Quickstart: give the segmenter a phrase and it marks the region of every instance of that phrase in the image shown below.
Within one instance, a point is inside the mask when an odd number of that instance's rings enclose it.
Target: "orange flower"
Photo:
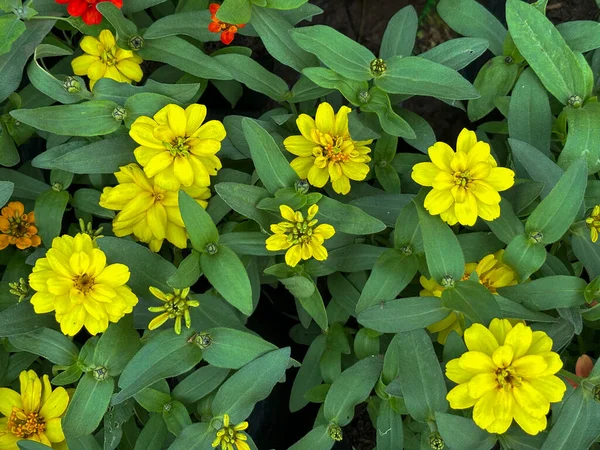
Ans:
[[[208,26],[209,31],[216,33],[221,33],[220,39],[223,44],[228,45],[233,41],[234,37],[238,30],[238,28],[243,28],[246,24],[238,24],[236,25],[223,22],[219,20],[216,16],[217,12],[221,5],[215,3],[211,3],[209,7],[212,22]]]
[[[4,249],[10,244],[14,244],[20,249],[25,249],[29,247],[37,247],[41,244],[41,240],[37,233],[38,231],[35,224],[34,212],[24,214],[24,205],[19,202],[10,202],[7,207],[2,208],[0,219],[0,250]]]

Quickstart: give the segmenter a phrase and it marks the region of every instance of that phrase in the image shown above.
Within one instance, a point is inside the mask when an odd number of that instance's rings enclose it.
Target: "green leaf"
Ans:
[[[415,8],[410,5],[401,9],[395,14],[392,17],[388,23],[383,36],[380,48],[379,57],[385,60],[394,56],[410,56],[414,47],[418,24],[418,17]]]
[[[395,249],[388,249],[378,259],[362,291],[360,298],[356,307],[356,312],[359,313],[365,309],[381,302],[394,299],[410,282],[414,277],[418,268],[418,261],[413,255],[406,255],[399,250]]]
[[[507,31],[494,15],[479,3],[474,0],[440,0],[437,6],[438,15],[455,31],[464,36],[475,37],[488,40],[490,51],[495,55],[502,55],[504,42]]]
[[[163,447],[168,435],[168,431],[165,423],[161,415],[157,414],[151,414],[148,420],[140,433],[133,450],[162,450]]]
[[[199,91],[201,87],[201,83],[188,83],[166,84],[155,81],[149,78],[143,86],[135,86],[125,83],[121,83],[108,78],[102,78],[95,83],[94,88],[94,94],[95,98],[106,100],[111,100],[124,105],[128,98],[136,94],[148,92],[165,95],[180,103],[187,103],[196,99]]]
[[[146,9],[161,4],[166,0],[132,0],[125,4],[124,4],[122,9],[123,13],[129,15],[132,13],[140,12]]]
[[[313,55],[300,48],[292,38],[290,33],[293,28],[292,24],[286,20],[280,12],[270,9],[253,6],[252,11],[252,25],[258,34],[270,55],[282,63],[300,72],[307,67],[311,67],[318,66],[318,59]]]
[[[27,333],[42,328],[55,326],[55,321],[53,315],[49,314],[36,314],[30,302],[22,302],[13,305],[0,312],[0,337],[7,337]]]
[[[251,314],[253,309],[252,296],[252,290],[249,278],[245,268],[238,256],[232,250],[225,246],[220,245],[216,254],[202,253],[200,257],[200,263],[201,269],[208,280],[224,299],[247,316]]]
[[[118,376],[140,347],[139,342],[139,336],[133,325],[133,316],[129,315],[119,320],[117,323],[111,323],[106,331],[102,334],[95,347],[93,360],[96,365],[107,368],[110,376]]]
[[[328,318],[325,307],[324,302],[318,289],[315,287],[314,291],[310,296],[304,297],[296,297],[302,306],[306,311],[315,321],[319,327],[323,330],[327,330],[328,326]]]
[[[268,256],[278,254],[277,252],[266,250],[266,240],[268,236],[261,232],[234,232],[232,233],[226,233],[220,236],[220,243],[227,246],[237,253],[241,255]],[[281,254],[284,252],[278,252]]]
[[[356,106],[360,106],[362,103],[359,95],[364,92],[368,92],[369,86],[366,81],[358,81],[346,78],[332,70],[322,67],[311,67],[309,68],[305,68],[302,72],[305,76],[318,86],[325,88],[338,90],[349,102]]]
[[[170,104],[179,103],[165,95],[149,92],[135,94],[127,99],[124,106],[125,107],[126,115],[124,120],[127,127],[130,128],[137,118],[144,116],[151,117],[158,111]]]
[[[501,310],[503,317],[538,322],[543,322],[552,323],[557,321],[557,318],[536,311],[532,311],[518,303],[496,294],[495,298]]]
[[[416,138],[411,139],[403,137],[404,141],[413,147],[424,153],[427,153],[429,147],[433,145],[437,140],[433,130],[427,121],[417,114],[413,113],[413,112],[403,108],[397,108],[395,110],[399,116],[403,118],[409,125],[416,135]]]
[[[363,270],[371,270],[380,256],[385,250],[384,248],[365,244],[352,244],[338,248],[329,252],[328,258],[324,263],[313,260],[309,260],[304,266],[307,272],[314,276],[327,275],[335,271],[346,272],[357,272]],[[325,274],[319,271],[325,268]]]
[[[248,56],[233,53],[216,55],[214,59],[230,71],[232,78],[245,85],[250,89],[254,91],[259,92],[279,102],[286,100],[289,90],[287,83],[278,76],[270,72]]]
[[[418,56],[424,58],[456,70],[460,70],[466,67],[484,53],[488,48],[488,40],[479,38],[457,38],[444,42]]]
[[[395,333],[409,331],[422,328],[430,325],[445,318],[449,315],[450,311],[443,306],[439,298],[435,297],[409,297],[407,298],[399,298],[368,307],[360,312],[357,317],[358,322],[362,325],[380,332],[391,333]]]
[[[322,87],[313,82],[308,76],[302,75],[292,88],[291,92],[292,94],[291,101],[298,103],[326,96],[331,92],[331,89]]]
[[[586,281],[577,277],[561,275],[548,276],[525,283],[501,288],[498,289],[498,294],[515,301],[534,311],[541,311],[559,308],[567,308],[582,305],[585,303],[584,291],[587,285]]]
[[[291,294],[298,298],[311,296],[314,292],[316,288],[315,284],[310,277],[300,275],[297,275],[286,278],[280,279],[280,281],[286,288]]]
[[[480,96],[476,89],[470,83],[454,70],[441,64],[419,57],[397,57],[387,60],[387,69],[381,76],[375,79],[375,85],[387,93],[428,96],[450,100],[474,99]]]
[[[35,206],[35,211],[36,227],[44,245],[48,248],[51,246],[52,240],[60,234],[62,226],[62,218],[69,199],[69,195],[67,191],[58,191],[50,190],[43,193],[36,199]]]
[[[544,198],[556,184],[562,175],[564,171],[554,163],[551,159],[536,148],[524,142],[509,138],[508,141],[518,162],[522,164],[526,171],[533,180],[543,183],[540,197]]]
[[[12,45],[26,30],[25,24],[17,17],[13,14],[9,14],[0,16],[0,55],[8,53],[11,49]]]
[[[212,344],[203,351],[203,357],[205,361],[214,366],[223,368],[238,369],[258,357],[277,348],[276,346],[255,335],[238,330],[227,328],[215,328],[207,330],[203,330],[203,332],[209,333],[212,338]]]
[[[112,398],[112,404],[116,405],[121,403],[147,387],[162,379],[177,376],[188,371],[202,360],[202,350],[194,344],[188,342],[192,332],[184,332],[179,335],[172,330],[166,330],[154,334],[126,365],[119,379],[118,386],[122,389]]]
[[[321,383],[322,379],[319,362],[325,349],[326,339],[325,335],[318,335],[310,345],[305,355],[300,368],[297,373],[292,386],[289,403],[289,408],[292,413],[298,411],[308,404],[308,400],[306,400],[305,395],[308,391],[317,386]]]
[[[474,122],[484,117],[492,111],[495,107],[494,103],[497,97],[501,97],[507,95],[511,90],[519,74],[519,65],[513,62],[507,62],[505,56],[496,56],[487,62],[480,70],[474,82],[474,86],[481,95],[481,97],[469,101],[467,110],[470,121]]]
[[[536,148],[546,155],[550,155],[551,132],[553,119],[547,92],[539,79],[529,67],[520,76],[512,91],[508,113],[508,124],[510,137],[524,142]]]
[[[456,237],[450,228],[437,216],[432,216],[423,208],[423,196],[421,195],[414,200],[418,212],[419,220],[427,262],[427,266],[432,277],[439,283],[447,276],[452,277],[454,281],[460,280],[464,273],[464,268],[465,262],[462,250]]]
[[[296,443],[289,448],[289,450],[330,450],[333,446],[335,442],[329,435],[328,429],[328,425],[321,425],[314,428]]]
[[[244,24],[250,21],[252,10],[252,5],[250,0],[224,0],[217,13],[217,18],[223,22],[235,24]]]
[[[408,123],[404,119],[394,112],[391,106],[389,96],[381,89],[374,87],[369,91],[370,99],[361,105],[361,111],[376,113],[379,118],[380,123],[384,131],[392,135],[410,139],[415,139],[416,135]]]
[[[169,447],[169,450],[202,450],[206,449],[211,445],[215,438],[216,430],[207,423],[195,423],[185,428],[182,432]]]
[[[35,441],[22,439],[22,440],[17,441],[18,448],[21,450],[45,450],[53,448],[42,444]]]
[[[443,440],[450,450],[490,450],[495,444],[497,439],[495,435],[489,433],[477,426],[473,420],[469,418],[441,412],[436,412],[435,417],[438,430]]]
[[[266,7],[269,8],[283,10],[293,10],[299,8],[303,5],[305,5],[308,0],[266,0]]]
[[[68,438],[85,436],[93,433],[99,425],[109,405],[114,388],[114,379],[109,377],[104,380],[99,380],[95,379],[91,372],[87,372],[80,380],[69,404],[66,415],[62,418],[61,423],[64,434]]]
[[[550,21],[539,11],[533,6],[519,0],[508,0],[507,4],[506,17],[511,36],[520,53],[528,62],[548,91],[562,103],[566,105],[570,96],[575,95],[585,98],[583,75],[576,56]]]
[[[501,212],[500,217],[491,221],[486,221],[486,222],[496,237],[506,244],[509,244],[516,236],[524,234],[525,229],[521,221],[515,214],[512,206],[506,199],[502,198],[500,205]]]
[[[414,253],[423,253],[423,247],[417,208],[415,202],[409,202],[402,210],[398,216],[395,227],[393,239],[394,247],[401,249],[405,246],[409,246],[404,251],[410,250]]]
[[[398,347],[399,359],[399,378],[407,410],[414,419],[420,422],[434,420],[436,412],[445,412],[448,408],[448,403],[446,399],[447,390],[441,368],[434,350],[433,345],[426,331],[421,329],[398,334],[400,342]]]
[[[404,448],[404,442],[402,416],[392,408],[390,401],[385,400],[381,402],[376,424],[377,436],[377,450],[395,450]]]
[[[179,191],[179,208],[188,234],[193,247],[195,250],[201,253],[205,252],[208,244],[217,244],[219,240],[219,235],[215,224],[210,216],[199,203],[182,190]]]
[[[169,431],[176,436],[180,435],[184,428],[192,424],[192,421],[186,407],[180,402],[172,400],[170,409],[163,411],[163,419],[165,422]]]
[[[135,394],[134,398],[137,403],[149,412],[153,412],[162,413],[164,410],[164,406],[172,400],[171,396],[168,392],[168,384],[162,384],[155,386],[162,390],[154,389],[149,387],[142,390]]]
[[[144,47],[137,52],[144,60],[161,62],[167,64],[197,77],[201,78],[221,80],[227,80],[232,79],[232,76],[227,68],[222,65],[217,59],[209,56],[192,44],[176,36],[169,36],[145,41]]]
[[[230,377],[218,390],[212,402],[212,410],[215,417],[227,413],[232,423],[238,423],[246,419],[254,408],[255,404],[268,396],[278,381],[284,376],[290,358],[290,349],[288,347],[272,351],[247,364]]]
[[[398,174],[392,166],[387,164],[386,162],[382,162],[381,165],[376,165],[374,168],[378,183],[379,182],[386,192],[393,194],[398,194],[401,189],[401,183],[400,178]]]
[[[277,220],[272,214],[257,208],[257,204],[262,200],[270,196],[267,190],[261,187],[231,182],[222,182],[215,185],[215,190],[219,195],[233,210],[242,215],[257,222],[264,230],[269,230],[270,224]]]
[[[337,231],[355,235],[363,235],[376,233],[385,229],[385,224],[379,220],[362,211],[360,208],[347,204],[341,203],[336,200],[324,196],[318,201],[319,211],[317,218],[322,223],[331,224]]]
[[[213,33],[208,30],[208,27],[199,27],[198,24],[203,23],[208,24],[211,20],[211,15],[207,7],[206,9],[182,12],[162,17],[152,23],[144,32],[142,36],[145,40],[158,39],[166,36],[183,35],[191,37],[202,42],[220,41],[220,33]]]
[[[526,234],[541,233],[540,242],[546,244],[553,243],[559,240],[573,222],[582,203],[587,183],[586,161],[580,158],[569,167],[549,194],[545,197],[531,214],[526,223]]]
[[[596,103],[589,103],[583,108],[577,109],[567,108],[568,133],[565,145],[558,158],[558,165],[565,170],[578,159],[584,157],[587,161],[587,166],[588,174],[594,174],[600,170],[600,129],[597,125],[600,121],[600,104]]]
[[[14,190],[14,183],[9,181],[0,181],[0,207],[4,206],[9,200]]]
[[[11,136],[5,123],[0,121],[0,166],[10,167],[14,166],[20,162],[20,156],[12,136]]]
[[[532,274],[538,270],[545,262],[547,253],[543,245],[532,242],[526,235],[518,235],[511,241],[507,247],[503,257],[504,262],[517,272],[520,283],[524,282]]]
[[[359,361],[352,366],[342,372],[335,380],[331,386],[326,397],[323,410],[325,419],[330,422],[334,422],[340,426],[344,426],[351,422],[354,416],[354,408],[367,399],[379,377],[383,366],[383,359],[380,357],[368,357]]]
[[[501,317],[501,312],[493,294],[488,289],[478,282],[468,280],[459,282],[453,289],[445,289],[442,294],[442,305],[447,309],[461,312],[475,323],[481,323],[486,326],[495,318]]]
[[[578,260],[584,265],[591,279],[595,278],[596,276],[600,275],[600,245],[591,242],[589,231],[586,229],[581,232],[573,233],[572,238],[572,243],[573,251]]]
[[[401,211],[414,197],[412,194],[381,194],[379,195],[371,195],[358,198],[352,201],[351,204],[357,206],[368,214],[377,218],[387,225],[391,227],[395,225],[397,218]]]
[[[573,52],[584,53],[595,49],[600,48],[600,23],[589,20],[575,20],[556,25],[556,28]]]
[[[199,253],[193,250],[179,265],[175,273],[174,273],[167,279],[167,283],[173,288],[182,289],[192,286],[196,283],[202,274],[200,267],[200,257]]]
[[[369,81],[373,76],[370,69],[370,64],[376,57],[366,48],[334,29],[330,27],[322,25],[314,25],[314,26],[299,28],[292,31],[292,37],[299,46],[306,51],[314,54],[326,65],[331,69],[346,78],[358,81]]]
[[[295,171],[294,171],[271,135],[254,120],[247,118],[242,120],[242,127],[247,141],[250,148],[251,156],[257,172],[266,189],[273,194],[279,189],[284,188],[293,187],[295,182],[299,179]]]
[[[131,275],[128,284],[137,295],[145,297],[149,295],[149,287],[154,286],[166,292],[170,291],[169,285],[165,281],[177,270],[172,264],[157,254],[152,252],[147,248],[132,241],[120,238],[110,237],[104,237],[97,240],[99,246],[106,254],[107,258],[110,263],[121,263],[136,269],[131,271]]]
[[[74,364],[77,360],[79,350],[76,345],[60,332],[46,328],[42,328],[31,332],[10,337],[9,342],[20,350],[39,355],[55,364],[65,366]]]
[[[190,374],[175,386],[172,392],[172,397],[180,401],[185,404],[192,404],[202,399],[211,393],[226,379],[231,370],[208,365],[200,368]]]
[[[119,41],[126,42],[128,43],[129,38],[138,34],[137,26],[131,21],[125,18],[123,14],[132,11],[127,7],[125,7],[123,12],[114,4],[110,2],[106,3],[102,1],[103,5],[99,3],[97,9],[108,21],[116,30]]]

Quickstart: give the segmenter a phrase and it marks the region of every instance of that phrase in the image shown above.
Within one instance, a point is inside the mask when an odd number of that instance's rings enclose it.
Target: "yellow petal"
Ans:
[[[86,312],[82,305],[77,305],[70,311],[60,318],[60,322],[61,330],[65,335],[70,336],[74,336],[82,329],[86,315]]]
[[[541,417],[534,417],[530,415],[522,408],[517,405],[513,406],[513,415],[515,420],[520,427],[527,433],[531,435],[535,435],[542,431],[546,428],[547,424],[547,420],[545,415]]]
[[[116,42],[114,36],[110,30],[106,29],[105,29],[100,32],[99,36],[99,40],[102,44],[106,50],[112,49],[112,48],[116,46]]]
[[[167,240],[177,247],[180,248],[186,248],[187,244],[187,238],[186,233],[184,228],[176,225],[172,223],[167,223],[167,232],[166,236]]]
[[[501,199],[497,191],[488,184],[483,181],[475,180],[470,184],[469,189],[475,196],[479,201],[488,205],[494,205],[500,203]]]
[[[456,383],[466,383],[473,378],[474,374],[461,368],[459,362],[459,358],[451,359],[446,365],[445,372],[447,378]]]
[[[477,204],[477,212],[480,217],[485,220],[490,221],[497,219],[501,213],[501,209],[499,204],[489,205],[483,203],[478,201]]]
[[[510,390],[500,389],[497,394],[493,411],[495,418],[494,422],[486,429],[489,433],[493,433],[500,434],[505,433],[512,423],[513,418],[514,398]]]
[[[75,75],[84,76],[88,74],[88,69],[94,62],[99,61],[99,57],[85,54],[75,58],[71,62],[71,66]]]
[[[280,205],[280,213],[282,217],[286,220],[290,222],[295,222],[295,213],[293,209],[286,205]]]
[[[497,367],[504,368],[510,366],[513,361],[514,357],[514,351],[512,345],[504,345],[497,348],[494,352],[492,358]]]
[[[335,192],[339,194],[345,195],[348,194],[351,188],[350,182],[348,177],[344,175],[343,175],[338,179],[332,182],[332,186]]]
[[[192,136],[199,139],[212,139],[216,140],[221,141],[226,137],[226,132],[224,127],[222,123],[216,120],[211,120],[203,125],[194,132]]]
[[[428,154],[433,164],[440,170],[447,172],[452,172],[451,163],[455,153],[450,146],[442,142],[436,142],[433,146],[429,147]]]
[[[432,186],[434,189],[443,190],[450,189],[455,186],[455,181],[453,175],[447,172],[443,171],[439,171],[433,180]]]
[[[290,164],[292,168],[293,168],[300,178],[305,179],[307,178],[310,169],[313,165],[314,161],[314,157],[296,157]]]
[[[550,405],[548,400],[527,381],[522,381],[520,386],[513,386],[513,393],[516,401],[519,407],[524,410],[527,414],[537,418],[545,416],[549,411]]]
[[[322,133],[333,133],[335,125],[335,114],[333,109],[329,103],[324,102],[319,105],[316,113],[315,120],[316,126],[318,130]]]
[[[199,129],[206,117],[207,109],[205,105],[195,104],[191,104],[185,109],[186,123],[186,135],[190,136]]]
[[[106,64],[100,60],[96,60],[88,66],[87,74],[90,80],[97,80],[101,78],[105,77],[106,72],[107,68]]]
[[[188,160],[194,175],[194,184],[200,186],[210,186],[210,179],[209,172],[201,160],[191,154]]]
[[[155,203],[148,211],[148,223],[155,239],[162,240],[166,238],[167,218],[167,214],[164,207],[160,203]]]
[[[526,353],[530,346],[532,341],[532,332],[531,328],[526,326],[522,323],[517,323],[507,334],[504,343],[512,346],[514,350],[514,356],[515,360],[526,354]]]
[[[308,140],[313,141],[312,136],[312,130],[316,129],[316,124],[314,119],[306,114],[300,114],[297,118],[296,123],[301,134]]]
[[[314,229],[313,233],[322,236],[323,239],[328,239],[332,237],[335,233],[335,230],[333,226],[328,224],[320,224]]]
[[[36,292],[33,296],[30,301],[34,308],[34,311],[38,314],[42,314],[50,312],[55,309],[54,305],[55,297],[54,295],[46,292]]]
[[[452,409],[465,409],[470,407],[475,404],[476,400],[469,395],[468,390],[467,384],[460,384],[449,391],[446,397]]]
[[[551,351],[553,343],[552,339],[544,332],[540,331],[534,331],[532,334],[532,342],[526,354],[538,354],[547,352]]]
[[[473,413],[473,419],[479,427],[485,429],[491,425],[495,420],[494,407],[496,403],[497,390],[491,390],[485,394],[485,395],[478,399],[474,406]]]
[[[55,418],[50,420],[46,421],[44,433],[50,442],[54,443],[58,443],[64,441],[65,437],[61,425],[61,418]]]
[[[134,121],[129,132],[130,137],[136,142],[141,145],[153,149],[158,149],[162,151],[166,151],[161,141],[155,138],[153,132],[158,125],[157,123],[148,117],[142,116]],[[137,149],[136,152],[136,157],[143,166],[144,164],[137,155]]]
[[[432,186],[435,179],[440,170],[437,166],[430,162],[423,162],[414,165],[412,169],[411,178],[417,183],[423,186]]]
[[[14,406],[20,409],[23,408],[21,396],[20,394],[10,389],[6,388],[0,388],[0,414],[6,417],[10,417],[13,407]]]
[[[187,157],[183,156],[179,156],[174,158],[174,167],[173,167],[175,175],[181,184],[185,186],[191,186],[194,181],[194,173]]]
[[[490,146],[487,142],[479,141],[467,152],[467,162],[470,168],[479,163],[486,163],[489,167],[490,150]]]
[[[116,264],[111,264],[105,267],[100,274],[96,277],[95,281],[100,284],[108,285],[109,286],[114,287],[123,285],[127,283],[130,277],[130,272],[127,266],[123,264],[115,263]]]
[[[283,143],[287,151],[295,155],[305,157],[312,156],[315,143],[305,138],[304,136],[297,135],[295,136],[290,136],[285,139]]]
[[[546,362],[547,366],[546,370],[538,376],[548,376],[556,374],[563,366],[562,360],[558,354],[554,352],[544,352],[537,355],[543,357]]]
[[[302,250],[300,245],[297,244],[293,246],[286,252],[285,258],[286,264],[287,264],[291,267],[295,267],[301,259]]]
[[[529,378],[539,376],[546,370],[548,365],[546,361],[542,356],[534,355],[529,355],[513,360],[512,366],[516,371],[517,374],[522,377]]]
[[[352,111],[350,107],[345,106],[341,106],[338,111],[335,117],[335,124],[334,128],[333,133],[338,136],[344,136],[348,131],[348,114]]]
[[[461,203],[457,201],[454,205],[455,213],[457,217],[459,222],[463,225],[468,226],[472,226],[476,223],[478,215],[478,211],[477,202],[475,196],[468,191],[465,192],[466,196],[465,201]]]
[[[504,345],[506,336],[511,329],[512,329],[512,325],[510,323],[507,319],[498,319],[496,318],[491,321],[489,328],[491,332],[495,337],[499,345]]]
[[[477,323],[465,330],[464,336],[465,344],[470,351],[478,351],[491,356],[498,347],[498,343],[496,339],[489,329],[480,324]]]
[[[442,190],[432,189],[425,198],[424,203],[424,207],[428,210],[431,215],[437,215],[445,211],[451,207],[454,203],[454,199],[450,190]]]
[[[81,49],[87,54],[99,57],[100,55],[100,49],[97,47],[101,44],[99,40],[92,36],[85,36],[80,43]]]
[[[533,378],[528,381],[535,390],[539,392],[550,402],[559,402],[563,399],[566,389],[565,383],[559,378],[555,376],[549,376],[547,377]]]
[[[328,257],[328,251],[323,245],[314,243],[315,242],[310,242],[309,244],[311,248],[311,251],[313,256],[316,260],[323,261],[327,259]]]
[[[169,318],[169,314],[166,312],[161,314],[153,319],[151,321],[148,326],[148,330],[153,330],[159,327],[165,323]]]
[[[283,234],[275,234],[266,239],[266,249],[270,251],[277,251],[284,250],[290,247],[291,243],[287,240],[287,236]]]
[[[461,152],[468,153],[473,146],[477,143],[477,137],[475,132],[468,130],[464,128],[459,135],[457,139],[457,151]]]
[[[515,175],[513,171],[509,169],[500,167],[496,167],[491,169],[490,173],[484,180],[497,191],[503,191],[508,189],[513,186],[514,182],[514,177]]]
[[[143,78],[143,73],[141,68],[139,64],[137,64],[129,59],[124,60],[120,61],[116,64],[117,69],[126,77],[135,81],[138,82]]]
[[[468,383],[468,392],[471,397],[475,398],[479,398],[487,393],[492,390],[496,390],[497,386],[498,386],[496,373],[491,372],[486,373],[481,373],[474,376]]]
[[[459,362],[461,368],[470,372],[477,373],[481,373],[490,371],[494,371],[497,367],[493,362],[491,357],[484,353],[476,351],[470,351],[465,353],[460,357]]]
[[[320,188],[324,186],[327,182],[329,178],[329,174],[327,168],[320,168],[313,166],[309,169],[308,176],[308,180],[311,185]]]
[[[66,390],[62,387],[57,387],[52,393],[49,397],[47,401],[43,404],[39,412],[40,416],[44,418],[47,421],[60,417],[66,410],[69,400],[69,396]]]
[[[150,159],[144,168],[146,175],[150,178],[154,176],[168,167],[172,164],[175,158],[169,151],[164,151],[157,154]]]
[[[132,81],[128,78],[118,70],[116,66],[110,66],[110,65],[106,67],[106,71],[103,76],[103,77],[112,79],[119,82],[128,82]]]
[[[185,111],[179,106],[174,104],[170,104],[167,113],[168,125],[176,137],[184,137],[186,132],[186,118]]]
[[[340,165],[344,175],[348,177],[349,179],[357,181],[361,181],[365,179],[369,171],[369,166],[363,163],[360,163],[348,161]]]

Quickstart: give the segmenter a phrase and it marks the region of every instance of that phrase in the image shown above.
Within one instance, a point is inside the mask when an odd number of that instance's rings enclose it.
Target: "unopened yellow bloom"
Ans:
[[[288,250],[285,256],[286,263],[292,267],[296,266],[300,260],[307,260],[313,257],[320,261],[327,259],[328,253],[325,247],[323,246],[324,240],[328,239],[334,235],[335,231],[334,227],[328,224],[315,225],[319,222],[314,218],[318,211],[318,205],[312,205],[308,210],[308,215],[305,219],[301,212],[292,210],[289,206],[281,205],[280,212],[285,221],[271,225],[271,231],[276,234],[269,237],[266,241],[266,249],[272,251]]]
[[[165,293],[159,289],[151,286],[149,290],[155,297],[165,303],[161,306],[147,308],[151,312],[162,313],[149,323],[148,329],[153,330],[161,326],[169,319],[175,319],[174,329],[177,334],[181,334],[182,324],[182,316],[185,320],[185,324],[188,329],[191,327],[191,318],[189,310],[192,307],[198,307],[200,302],[188,298],[190,288],[178,289],[174,289],[173,293]]]
[[[0,415],[6,416],[0,419],[0,450],[19,450],[17,441],[28,440],[39,442],[55,449],[66,450],[67,447],[61,424],[61,419],[67,408],[69,401],[69,395],[63,387],[58,387],[53,390],[47,375],[43,375],[41,380],[33,370],[20,372],[20,394],[8,388],[0,388]]]
[[[419,163],[414,166],[411,176],[414,181],[423,186],[432,186],[432,190],[426,196],[424,206],[431,215],[440,215],[443,221],[451,225],[458,223],[469,226],[475,225],[478,217],[490,221],[500,217],[500,196],[498,192],[509,189],[514,183],[514,172],[510,169],[497,167],[497,163],[491,154],[489,144],[478,140],[474,132],[463,129],[458,138],[456,152],[448,145],[442,142],[437,142],[427,150],[432,162]]]
[[[224,414],[222,427],[217,431],[215,439],[212,444],[213,448],[220,446],[222,450],[250,450],[250,448],[246,441],[247,441],[247,436],[242,431],[248,429],[248,422],[244,421],[234,426],[230,424],[230,419],[228,414]]]
[[[590,236],[593,243],[597,242],[600,231],[600,205],[596,205],[588,218],[586,218],[586,223],[590,230]]]
[[[126,314],[132,311],[138,300],[126,284],[130,276],[129,268],[122,264],[106,264],[106,255],[95,243],[89,235],[79,233],[74,237],[67,235],[55,238],[45,257],[37,260],[29,279],[30,288],[37,291],[30,300],[36,313],[40,314],[56,311],[56,319],[65,335],[75,336],[84,326],[91,335],[106,331],[110,322],[116,323]]]
[[[75,75],[83,76],[87,75],[90,80],[90,90],[98,80],[102,78],[109,78],[119,82],[131,83],[133,81],[140,82],[143,76],[143,72],[139,64],[143,61],[141,57],[129,50],[122,49],[117,46],[115,38],[110,30],[106,29],[100,32],[98,39],[91,36],[85,36],[81,41],[80,46],[85,54],[74,59],[71,63],[73,71]]]
[[[204,105],[193,104],[184,109],[177,105],[170,104],[158,111],[152,118],[145,116],[138,117],[132,125],[129,134],[140,145],[133,153],[148,177],[155,177],[155,184],[163,189],[175,191],[182,186],[187,187],[194,185],[205,187],[210,186],[210,175],[216,175],[222,165],[216,154],[221,149],[221,142],[226,136],[225,128],[221,122],[213,120],[203,124],[208,110]]]
[[[458,358],[449,361],[446,367],[446,377],[459,384],[448,393],[447,399],[453,409],[465,409],[473,406],[473,419],[479,427],[491,433],[503,434],[508,429],[514,419],[527,434],[536,435],[547,427],[546,416],[552,403],[561,401],[566,390],[566,386],[555,374],[561,369],[563,364],[558,354],[551,351],[553,342],[544,331],[535,331],[521,323],[512,326],[507,319],[493,319],[488,329],[480,324],[474,324],[465,331],[465,343],[469,351]]]
[[[315,119],[305,114],[300,114],[296,122],[301,135],[291,136],[284,140],[284,145],[287,150],[297,156],[290,164],[302,179],[307,178],[310,184],[316,187],[323,187],[331,179],[333,189],[338,193],[346,195],[350,190],[350,180],[361,181],[365,179],[370,169],[367,164],[371,159],[368,155],[371,150],[367,146],[373,140],[361,141],[356,141],[351,138],[348,126],[348,113],[352,110],[345,106],[341,107],[336,115],[330,103],[321,103],[317,110]]]
[[[507,265],[503,263],[503,258],[504,250],[500,250],[492,254],[486,255],[482,260],[477,263],[466,263],[462,280],[469,279],[472,273],[476,272],[479,279],[479,283],[484,285],[491,293],[496,294],[498,288],[514,285],[518,283],[518,276],[514,270]],[[463,331],[461,323],[465,323],[457,313],[451,312],[447,317],[427,327],[431,333],[438,333],[437,340],[439,343],[444,344],[450,332],[454,330],[462,337]],[[440,297],[445,288],[440,285],[433,279],[428,279],[421,275],[420,282],[424,289],[420,292],[420,296],[431,296]],[[513,321],[515,324],[519,321]]]
[[[105,208],[115,210],[120,210],[113,221],[113,231],[117,237],[121,237],[133,234],[142,242],[148,243],[151,250],[155,252],[159,251],[165,238],[179,248],[187,248],[187,237],[178,203],[178,193],[166,190],[156,185],[155,179],[149,179],[138,165],[134,163],[122,167],[115,175],[119,183],[116,187],[105,187],[98,203]],[[204,187],[192,186],[184,190],[203,207],[207,206],[206,199],[210,198],[210,191]]]

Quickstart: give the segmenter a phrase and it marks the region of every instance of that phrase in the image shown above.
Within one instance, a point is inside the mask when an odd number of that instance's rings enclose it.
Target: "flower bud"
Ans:
[[[442,450],[445,446],[444,440],[443,440],[438,432],[433,432],[429,437],[429,444],[432,450]]]
[[[370,64],[370,70],[373,76],[378,77],[382,75],[387,69],[387,66],[384,60],[380,58],[375,58]]]
[[[163,406],[163,410],[166,412],[170,411],[172,408],[172,403],[170,402],[166,402]]]
[[[371,94],[367,91],[360,91],[358,94],[358,99],[360,103],[367,103],[369,102],[371,98]]]
[[[105,380],[108,376],[108,369],[102,366],[100,366],[93,369],[93,376],[96,380],[101,381]]]
[[[542,241],[543,237],[543,233],[542,233],[538,231],[534,231],[529,234],[529,239],[534,243],[539,243]]]
[[[590,374],[594,366],[592,359],[588,355],[583,355],[578,358],[576,363],[575,372],[578,377],[587,378]]]
[[[218,246],[214,243],[210,243],[206,245],[205,250],[209,255],[215,255],[218,251]]]
[[[144,41],[142,37],[138,35],[135,35],[131,37],[130,38],[128,42],[130,49],[134,50],[138,50],[144,47]]]
[[[449,288],[453,288],[455,284],[455,281],[453,277],[449,275],[447,275],[442,278],[441,283],[442,286],[447,289]]]
[[[337,424],[331,423],[330,422],[328,429],[328,433],[329,437],[335,441],[341,441],[343,438],[343,433],[341,427],[340,428]]]
[[[121,106],[117,106],[113,111],[112,113],[112,117],[117,121],[122,121],[126,118],[127,114],[125,108]]]
[[[212,335],[206,332],[201,332],[203,333],[198,333],[194,338],[194,340],[193,340],[196,345],[202,349],[206,349],[207,348],[212,344],[213,340]]]
[[[568,106],[570,106],[574,108],[580,108],[583,104],[581,97],[577,95],[571,95],[568,99]]]
[[[408,244],[407,244],[400,247],[400,250],[403,255],[408,256],[412,255],[413,251],[412,246],[411,246]]]
[[[74,77],[70,76],[68,76],[64,79],[63,83],[63,87],[67,92],[72,93],[77,93],[81,91],[81,85],[79,81]]]
[[[294,187],[296,192],[300,194],[304,194],[308,193],[310,185],[306,179],[302,179],[297,181],[296,180]]]

